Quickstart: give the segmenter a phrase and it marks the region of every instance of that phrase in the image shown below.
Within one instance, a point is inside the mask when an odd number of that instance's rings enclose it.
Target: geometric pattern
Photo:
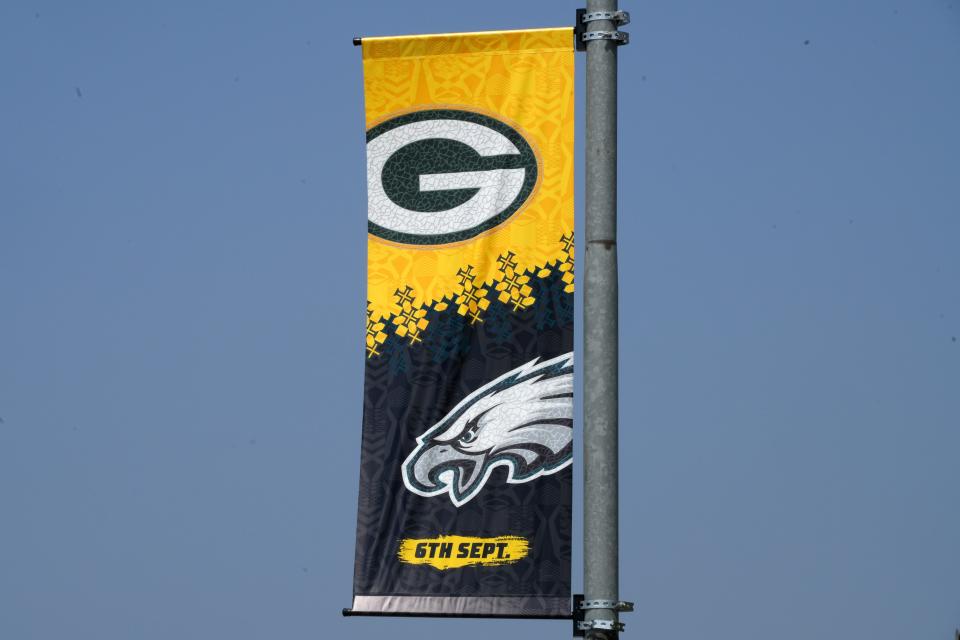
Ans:
[[[500,266],[498,274],[500,280],[495,287],[500,293],[497,299],[502,303],[511,305],[514,312],[525,309],[535,302],[535,298],[531,297],[532,288],[529,284],[530,276],[517,270],[517,264],[514,253],[510,251],[500,256],[497,261]]]
[[[385,323],[381,321],[374,321],[372,317],[372,312],[368,301],[367,307],[366,334],[366,349],[368,358],[382,354],[377,348],[387,339],[387,334],[383,331],[386,327]]]
[[[408,337],[411,345],[421,342],[420,334],[428,326],[427,313],[427,309],[415,303],[414,291],[409,285],[401,289],[397,289],[395,293],[396,306],[399,310],[391,321],[396,327],[394,331],[399,337]]]
[[[521,312],[533,306],[537,299],[534,278],[542,280],[550,277],[555,270],[559,272],[564,294],[572,294],[574,290],[574,235],[572,231],[560,238],[562,259],[538,269],[521,270],[513,251],[508,251],[497,258],[498,267],[492,283],[486,284],[478,281],[475,268],[471,265],[463,266],[457,273],[459,288],[452,298],[444,298],[430,307],[417,302],[415,290],[409,285],[395,290],[393,306],[389,315],[376,321],[368,305],[366,325],[366,350],[368,359],[383,355],[383,347],[392,335],[406,340],[407,347],[421,343],[430,323],[431,311],[443,313],[452,305],[458,315],[464,317],[472,325],[484,322],[484,317],[494,302],[498,302],[511,312]],[[386,329],[389,324],[393,330]]]
[[[564,246],[563,252],[565,257],[558,270],[564,273],[562,279],[566,286],[564,291],[568,293],[573,293],[574,289],[574,232],[569,233],[560,238]]]
[[[460,292],[455,299],[458,314],[468,318],[471,325],[482,321],[479,315],[489,307],[490,301],[486,299],[488,291],[476,282],[476,274],[473,266],[468,266],[459,270],[457,274],[461,288]]]

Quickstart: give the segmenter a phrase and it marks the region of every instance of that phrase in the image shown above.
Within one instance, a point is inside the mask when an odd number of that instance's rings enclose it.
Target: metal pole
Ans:
[[[586,156],[585,161],[586,225],[584,303],[584,599],[619,601],[618,548],[618,299],[616,238],[617,180],[617,43],[610,40],[594,40],[586,42]],[[617,10],[617,0],[587,0],[587,13]],[[620,620],[614,609],[587,609],[585,620],[605,619]],[[590,22],[589,31],[615,31],[618,25],[612,20]],[[618,638],[618,632],[592,629],[586,638],[609,639]]]

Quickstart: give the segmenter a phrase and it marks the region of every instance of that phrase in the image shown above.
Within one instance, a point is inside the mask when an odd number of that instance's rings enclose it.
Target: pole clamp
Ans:
[[[624,45],[629,43],[629,35],[627,32],[615,31],[592,31],[583,33],[582,40],[585,43],[594,40],[610,40],[614,41],[619,45]]]
[[[577,623],[577,628],[579,631],[602,630],[615,631],[619,632],[624,631],[625,624],[609,619],[595,619],[588,621],[581,621]]]
[[[576,10],[576,18],[574,28],[574,35],[575,47],[577,51],[586,51],[588,41],[599,40],[609,40],[618,45],[629,44],[629,34],[615,30],[610,31],[602,30],[588,31],[586,25],[593,22],[602,21],[612,21],[616,27],[630,22],[629,12],[623,11],[604,11],[588,12],[582,8]]]
[[[617,11],[603,11],[584,13],[580,22],[587,23],[596,21],[609,20],[615,22],[618,26],[627,25],[630,21],[630,17],[629,12],[619,10]]]
[[[632,612],[634,608],[634,603],[609,599],[596,599],[586,600],[582,594],[573,594],[573,635],[577,638],[586,636],[589,630],[624,631],[624,624],[609,618],[600,618],[592,620],[585,620],[585,612],[589,610],[606,610],[614,612]]]
[[[634,612],[634,603],[632,602],[598,599],[596,600],[585,600],[580,603],[580,609],[584,610],[593,609],[602,609],[611,610],[619,612]]]

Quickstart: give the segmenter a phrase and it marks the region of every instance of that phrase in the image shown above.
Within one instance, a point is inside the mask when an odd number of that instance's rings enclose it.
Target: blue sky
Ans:
[[[351,588],[363,353],[365,190],[360,51],[349,44],[352,36],[570,25],[577,3],[200,2],[163,3],[15,1],[0,9],[0,638],[399,638],[454,634],[463,640],[509,634],[567,637],[562,622],[341,619]],[[622,597],[638,604],[626,618],[630,638],[948,638],[960,623],[960,484],[956,470],[960,443],[960,74],[960,1],[661,2],[632,3],[631,45],[621,50],[620,171]],[[581,554],[575,546],[574,581],[579,588]]]

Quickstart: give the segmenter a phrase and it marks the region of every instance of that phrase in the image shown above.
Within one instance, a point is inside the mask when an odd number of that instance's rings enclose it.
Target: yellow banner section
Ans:
[[[567,292],[573,292],[574,57],[572,28],[362,39],[368,152],[369,233],[368,238],[368,355],[376,355],[388,324],[412,345],[427,328],[427,309],[456,312],[473,322],[482,321],[489,292],[516,311],[531,306],[529,278],[546,277],[555,269],[563,272]],[[476,195],[464,203],[458,194]],[[461,162],[455,154],[467,147]]]
[[[474,565],[495,566],[517,562],[529,554],[529,544],[526,539],[516,536],[503,536],[488,538],[451,535],[425,539],[402,539],[397,554],[402,563],[428,565],[440,570],[459,568]]]

